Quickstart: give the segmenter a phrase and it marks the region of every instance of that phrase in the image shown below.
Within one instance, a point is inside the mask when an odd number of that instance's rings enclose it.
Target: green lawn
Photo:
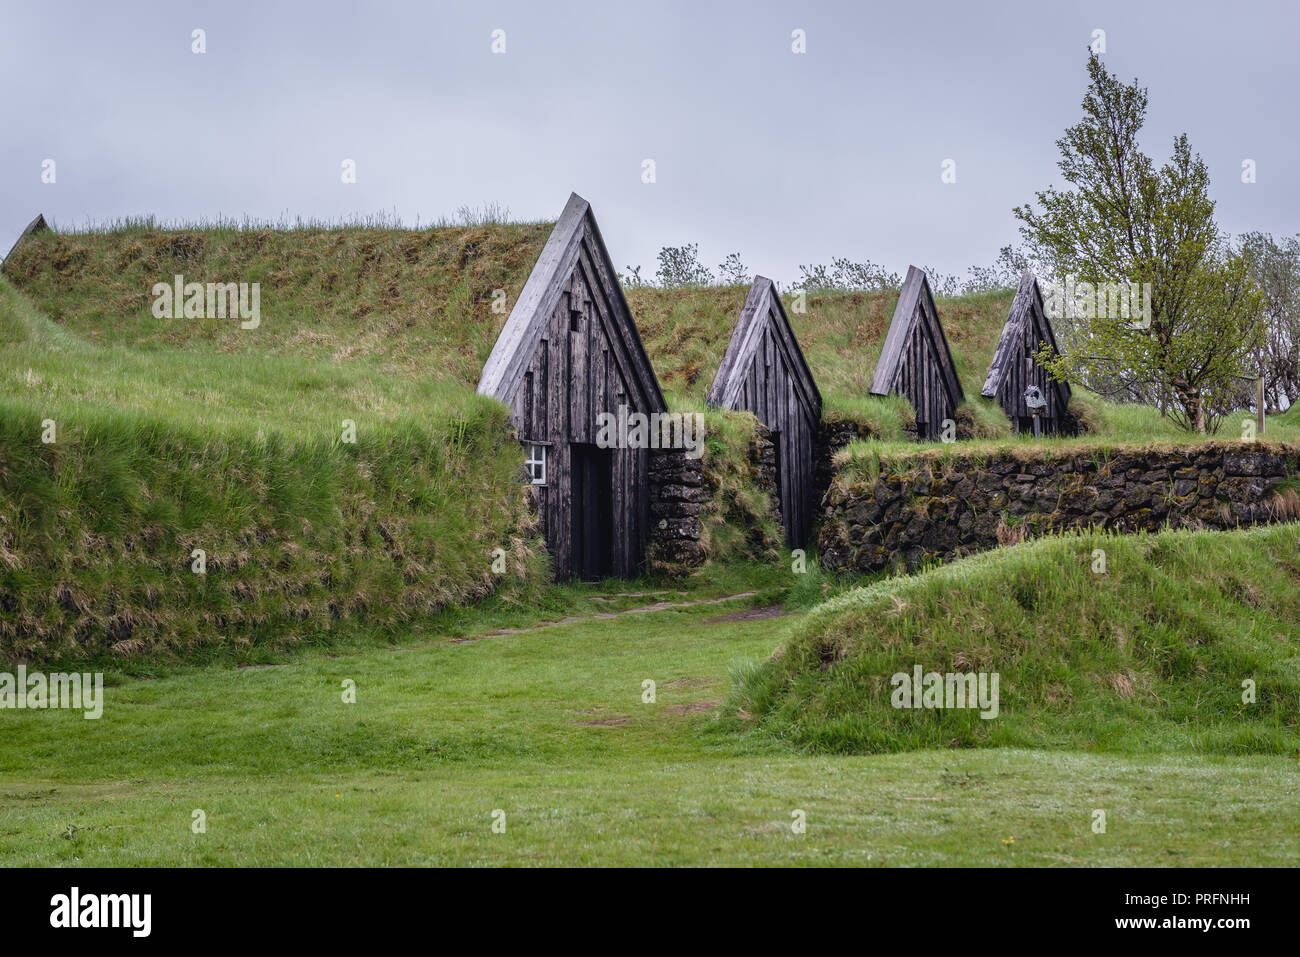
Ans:
[[[593,620],[469,642],[429,633],[391,647],[355,646],[298,653],[279,667],[236,669],[214,666],[168,672],[152,680],[116,679],[98,722],[70,712],[0,710],[0,865],[715,864],[972,865],[1294,865],[1300,858],[1300,776],[1294,756],[1227,758],[988,749],[863,756],[805,755],[758,735],[742,736],[717,727],[712,711],[730,690],[729,667],[768,656],[804,616],[708,623],[768,594],[750,599]],[[694,600],[715,589],[620,600],[609,607]],[[454,631],[482,635],[495,626],[486,617]],[[1107,811],[1106,834],[1092,833],[1093,810]],[[656,681],[657,702],[641,703],[644,679]],[[191,833],[193,810],[206,812],[207,832]],[[793,811],[806,811],[807,833],[791,832]],[[356,681],[356,704],[342,703],[343,680]],[[492,833],[492,813],[505,811],[506,833]]]

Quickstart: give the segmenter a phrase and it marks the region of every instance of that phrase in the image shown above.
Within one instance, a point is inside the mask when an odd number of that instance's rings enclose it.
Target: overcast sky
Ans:
[[[169,220],[225,215],[334,217],[394,210],[409,225],[451,215],[463,204],[501,203],[515,219],[555,219],[572,190],[590,199],[616,265],[640,264],[652,275],[660,246],[696,242],[710,267],[735,250],[751,269],[789,283],[800,265],[843,256],[903,270],[909,262],[961,273],[1018,239],[1011,208],[1058,179],[1054,141],[1079,118],[1088,43],[1104,29],[1107,66],[1151,89],[1143,147],[1159,161],[1182,130],[1209,164],[1220,224],[1230,231],[1300,232],[1300,188],[1297,178],[1300,6],[1293,2],[882,3],[532,2],[317,2],[296,13],[276,2],[134,3],[0,2],[0,254],[37,211],[65,226],[145,213]],[[1256,161],[1257,182],[1240,181],[1245,158]],[[206,54],[192,53],[194,29],[206,31]],[[341,183],[345,159],[356,161],[356,183]],[[56,183],[42,184],[42,163],[54,159]],[[806,32],[806,54],[792,53],[794,30]],[[956,183],[940,181],[946,159],[955,161]],[[655,163],[655,183],[641,182],[646,159]],[[492,53],[495,30],[504,31],[505,53]]]

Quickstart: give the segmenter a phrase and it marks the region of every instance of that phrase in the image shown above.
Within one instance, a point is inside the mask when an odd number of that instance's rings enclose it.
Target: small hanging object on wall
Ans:
[[[1033,421],[1033,427],[1035,438],[1041,438],[1041,430],[1040,415],[1047,406],[1047,402],[1038,386],[1031,385],[1026,388],[1023,396],[1025,403],[1031,414]]]

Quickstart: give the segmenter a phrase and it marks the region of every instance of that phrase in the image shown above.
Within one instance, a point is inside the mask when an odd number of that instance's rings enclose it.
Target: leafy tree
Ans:
[[[793,288],[811,292],[875,292],[898,293],[902,284],[902,276],[869,261],[856,262],[844,257],[835,257],[829,265],[800,265],[801,279]],[[972,266],[968,268],[968,279],[963,282],[958,275],[940,272],[932,267],[924,267],[933,293],[937,296],[953,296],[1017,288],[1021,273],[1030,266],[1024,254],[1009,245],[1002,247],[993,266]]]
[[[1251,262],[1251,276],[1263,295],[1265,335],[1256,360],[1264,378],[1266,409],[1275,413],[1289,407],[1300,399],[1300,236],[1283,238],[1276,242],[1270,234],[1252,232],[1242,236],[1242,247]]]
[[[1012,246],[1009,245],[1002,247],[997,258],[992,266],[972,266],[968,268],[968,278],[962,289],[963,294],[973,294],[1003,290],[1013,290],[1018,288],[1021,274],[1030,267],[1026,257]]]
[[[932,294],[936,297],[953,297],[962,293],[962,284],[957,274],[944,273],[933,267],[927,266],[922,268],[926,275]]]
[[[1138,147],[1137,136],[1144,123],[1148,101],[1147,90],[1118,80],[1093,53],[1088,62],[1090,84],[1082,103],[1084,118],[1057,141],[1060,171],[1072,188],[1037,192],[1037,205],[1015,208],[1031,257],[1047,266],[1057,281],[1113,288],[1150,284],[1150,313],[1140,317],[1112,308],[1086,308],[1077,316],[1067,353],[1056,359],[1041,357],[1057,378],[1092,376],[1170,396],[1175,418],[1186,428],[1205,431],[1213,414],[1238,392],[1239,378],[1253,367],[1262,332],[1261,301],[1241,252],[1230,249],[1215,224],[1206,165],[1192,152],[1186,133],[1175,138],[1171,159],[1159,168]]]

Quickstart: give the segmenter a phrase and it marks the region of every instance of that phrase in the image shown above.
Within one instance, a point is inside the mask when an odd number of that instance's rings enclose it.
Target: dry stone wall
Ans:
[[[873,572],[895,566],[912,568],[927,561],[948,559],[1047,532],[1093,527],[1129,532],[1170,527],[1232,528],[1277,520],[1292,514],[1296,497],[1280,498],[1273,488],[1300,470],[1300,446],[1277,443],[1223,442],[1191,446],[1086,450],[1043,447],[981,453],[946,450],[881,460],[875,477],[862,474],[861,466],[850,467],[833,480],[825,497],[819,548],[822,564],[833,570]]]
[[[705,469],[703,460],[689,458],[683,450],[660,450],[651,454],[650,465],[651,504],[650,551],[652,568],[693,568],[703,564],[708,557],[701,541],[703,529],[700,508],[712,498],[718,484]]]
[[[650,565],[652,570],[671,573],[681,573],[705,564],[711,558],[703,521],[710,510],[722,507],[716,499],[721,483],[720,478],[711,468],[707,457],[692,460],[681,450],[658,450],[652,453],[650,461],[651,510]],[[761,425],[756,425],[747,456],[753,485],[769,494],[773,502],[777,502],[776,450],[769,431]]]

